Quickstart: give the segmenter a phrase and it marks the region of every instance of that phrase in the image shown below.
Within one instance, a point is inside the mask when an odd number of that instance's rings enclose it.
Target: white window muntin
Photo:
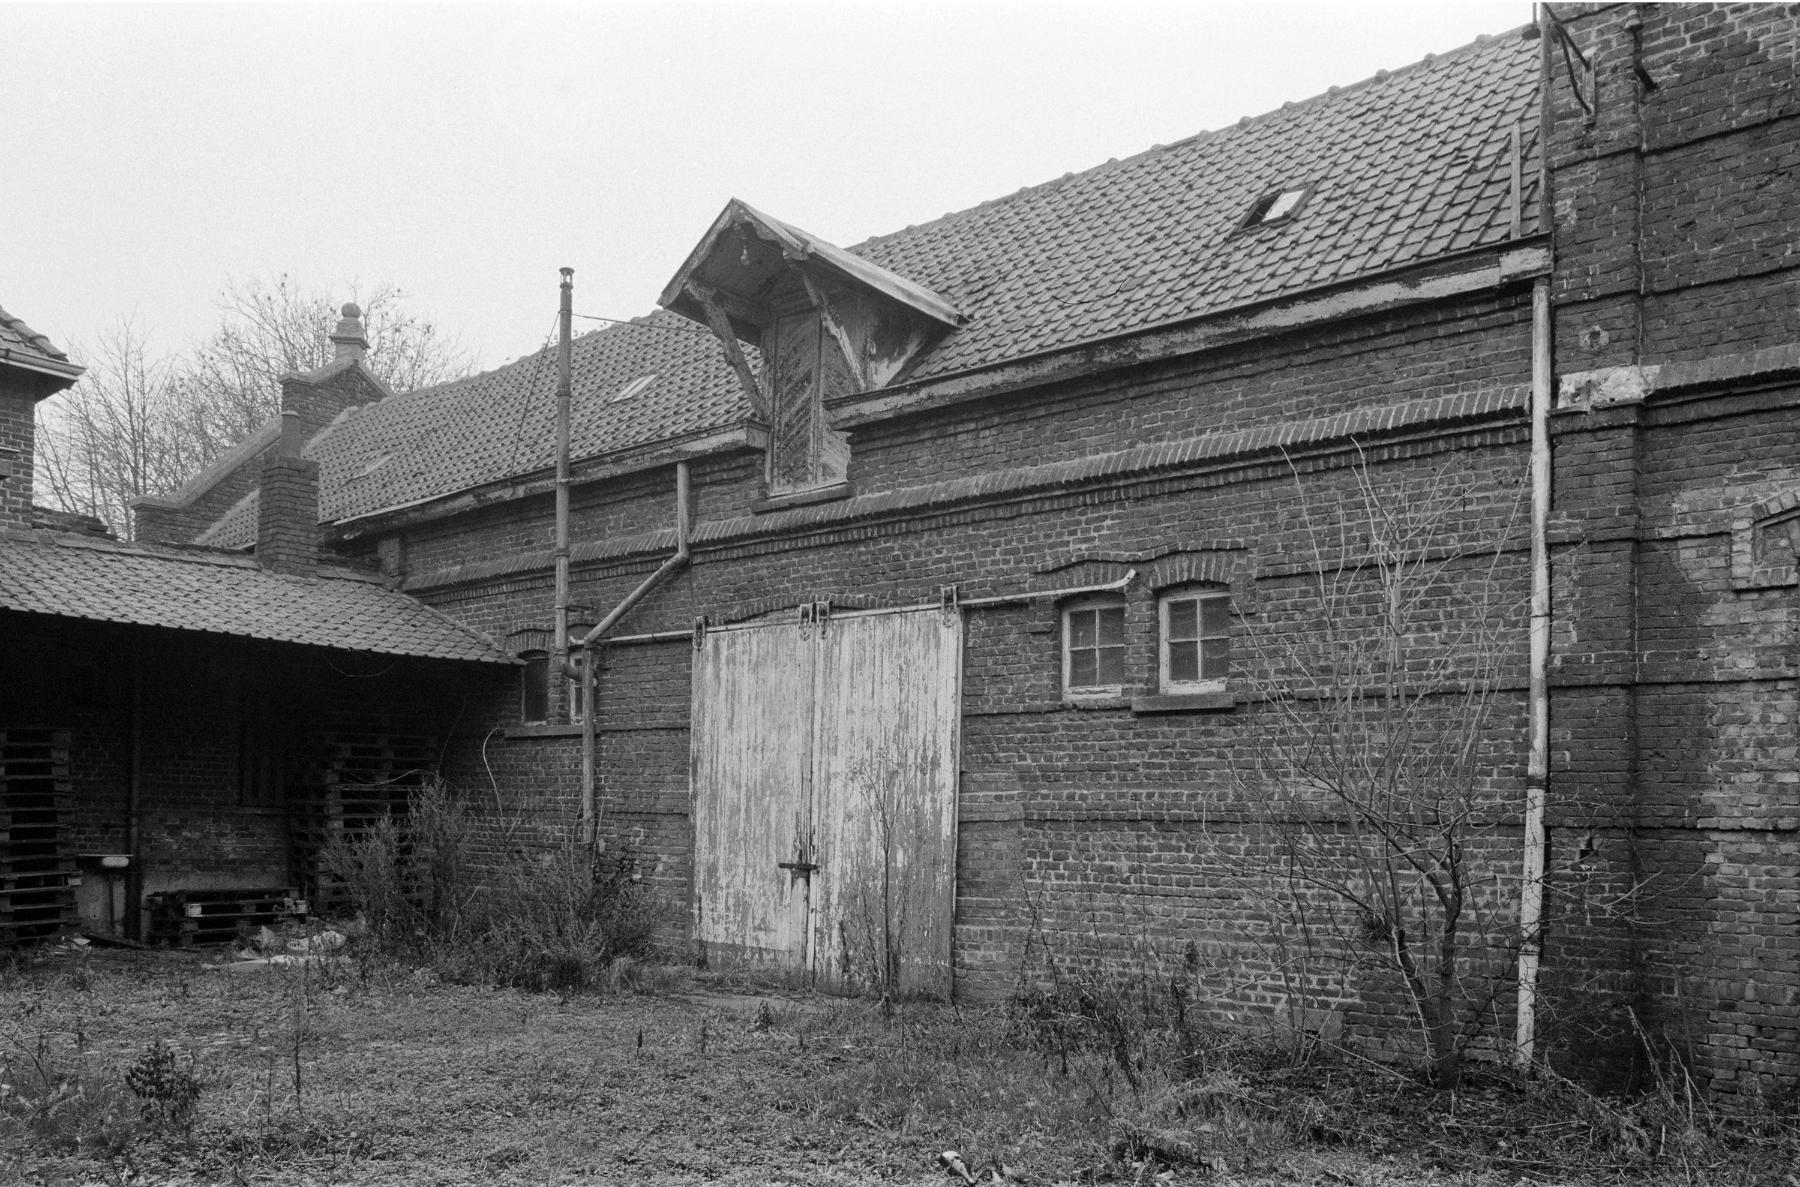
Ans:
[[[1223,691],[1229,668],[1229,591],[1218,587],[1191,587],[1167,592],[1158,599],[1159,690],[1168,693]]]
[[[1072,601],[1063,607],[1062,660],[1063,687],[1066,693],[1079,696],[1117,696],[1122,694],[1125,678],[1125,600],[1117,597],[1092,597]]]

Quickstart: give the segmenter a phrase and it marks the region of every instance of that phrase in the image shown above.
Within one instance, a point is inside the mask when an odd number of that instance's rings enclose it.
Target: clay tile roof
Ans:
[[[939,346],[911,376],[924,379],[1322,287],[1449,252],[1503,243],[1510,235],[1511,134],[1518,125],[1525,136],[1524,232],[1539,230],[1536,189],[1536,44],[1506,35],[1229,127],[1062,179],[851,248],[851,252],[946,295],[971,321]],[[1310,186],[1304,205],[1293,218],[1239,230],[1254,201],[1275,189]]]
[[[850,253],[941,296],[970,319],[927,354],[907,379],[925,380],[1348,281],[1450,252],[1501,245],[1511,236],[1510,139],[1515,125],[1524,133],[1523,232],[1542,230],[1536,182],[1536,48],[1511,33],[1213,132],[1063,178],[853,247]],[[498,369],[438,387],[393,396],[355,410],[313,441],[307,451],[322,467],[321,519],[337,522],[553,468],[555,351],[550,346]],[[572,456],[578,460],[740,426],[752,415],[718,347],[700,326],[665,310],[575,339]],[[1253,202],[1274,189],[1308,186],[1305,203],[1291,218],[1239,230]],[[255,510],[241,506],[206,536],[209,543],[242,547]],[[636,379],[657,376],[625,401],[613,399]]]
[[[404,594],[362,576],[335,574],[310,578],[276,575],[243,558],[213,554],[171,554],[103,541],[37,534],[33,539],[0,538],[0,609],[411,657],[495,663],[513,663],[493,642]]]
[[[321,465],[321,520],[335,521],[554,467],[556,352],[552,345],[501,368],[445,385],[398,394],[358,408],[312,442],[305,452]],[[674,314],[660,312],[577,337],[573,342],[572,457],[591,457],[712,430],[744,420],[749,408],[711,333]],[[615,398],[646,374],[656,376],[624,400]]]
[[[68,379],[78,377],[84,369],[69,360],[67,354],[57,347],[44,335],[34,330],[22,320],[0,308],[0,364],[10,364]]]

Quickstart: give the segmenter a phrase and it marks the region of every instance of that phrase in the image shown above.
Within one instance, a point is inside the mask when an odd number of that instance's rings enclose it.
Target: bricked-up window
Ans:
[[[1192,586],[1166,592],[1159,599],[1159,689],[1165,693],[1222,691],[1229,668],[1229,593],[1223,586]]]
[[[1125,668],[1125,602],[1119,597],[1081,599],[1066,604],[1063,610],[1063,680],[1065,692],[1074,696],[1116,696],[1122,694]]]
[[[540,651],[529,651],[520,654],[525,666],[521,669],[521,720],[525,723],[543,723],[548,720],[549,704],[549,681],[550,667],[547,653]]]

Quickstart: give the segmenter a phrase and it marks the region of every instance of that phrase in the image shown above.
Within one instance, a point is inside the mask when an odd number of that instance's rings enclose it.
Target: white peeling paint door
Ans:
[[[825,987],[947,996],[950,988],[962,635],[960,613],[933,608],[833,618],[801,628],[790,624],[711,632],[694,667],[692,758],[694,803],[696,932],[710,961],[771,963],[801,970]]]
[[[820,647],[815,755],[817,877],[812,915],[815,977],[831,988],[947,997],[950,991],[951,929],[954,904],[956,795],[960,714],[961,614],[933,609],[854,617],[831,622]]]
[[[782,867],[781,863],[807,862],[806,844],[812,831],[811,798],[814,650],[792,625],[707,633],[693,665],[691,768],[695,846],[694,902],[696,934],[708,959],[730,965],[767,964],[803,971],[809,966],[808,883],[803,870]]]

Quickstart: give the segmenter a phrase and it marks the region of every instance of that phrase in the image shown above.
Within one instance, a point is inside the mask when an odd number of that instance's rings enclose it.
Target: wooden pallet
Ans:
[[[149,942],[182,946],[234,943],[243,933],[263,926],[274,927],[286,922],[304,922],[310,907],[294,887],[167,891],[148,895],[146,901],[150,913]]]
[[[363,838],[384,818],[405,818],[411,794],[436,770],[437,744],[426,719],[403,713],[342,709],[334,712],[309,749],[318,757],[300,776],[289,819],[290,869],[317,910],[328,915],[351,907],[341,887],[324,874],[319,856],[332,843]]]
[[[73,804],[69,757],[70,732],[48,728],[10,726],[0,730],[0,944],[46,939],[78,925],[74,887],[79,881],[75,856],[65,829]]]

